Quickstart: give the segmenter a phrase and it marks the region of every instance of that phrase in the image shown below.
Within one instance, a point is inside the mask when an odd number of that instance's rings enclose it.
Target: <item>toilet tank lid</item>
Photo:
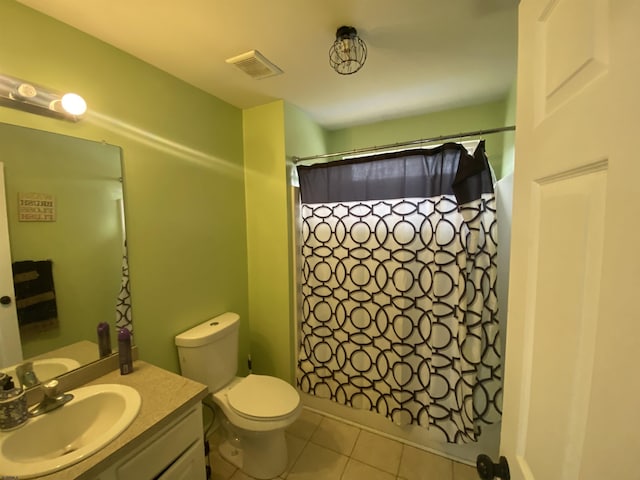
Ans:
[[[208,320],[176,336],[175,341],[176,346],[183,347],[196,347],[204,345],[211,342],[216,338],[225,336],[231,333],[239,327],[239,315],[232,312],[227,312],[223,314]]]

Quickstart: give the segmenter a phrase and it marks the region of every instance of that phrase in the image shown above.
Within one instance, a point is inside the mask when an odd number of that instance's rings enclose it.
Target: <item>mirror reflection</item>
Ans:
[[[2,324],[16,327],[3,327],[0,336],[0,368],[14,372],[16,366],[28,362],[27,373],[31,368],[40,382],[99,358],[97,326],[104,321],[108,324],[113,352],[116,327],[120,327],[124,315],[130,315],[128,289],[123,289],[123,261],[125,253],[125,228],[120,147],[7,124],[0,124],[0,161],[4,167],[4,205],[0,205],[0,215],[7,215],[9,246],[0,241],[0,258],[11,258],[11,262],[2,261],[0,269],[11,269],[2,278],[13,280],[16,300],[10,304],[0,303],[0,318]],[[0,296],[10,296],[6,282],[2,282]]]

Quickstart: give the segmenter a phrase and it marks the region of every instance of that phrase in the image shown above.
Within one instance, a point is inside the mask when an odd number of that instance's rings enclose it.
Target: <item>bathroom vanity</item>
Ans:
[[[128,453],[119,454],[120,459],[97,475],[89,474],[89,478],[97,480],[156,479],[162,480],[204,479],[205,473],[204,447],[202,437],[202,417],[201,406],[197,405],[162,429],[150,439]]]
[[[96,453],[65,469],[36,478],[47,480],[129,480],[160,479],[164,480],[185,479],[206,479],[201,400],[207,396],[207,387],[201,384],[141,361],[135,361],[133,373],[122,376],[118,369],[82,385],[117,384],[131,386],[138,391],[142,399],[138,415],[124,432]]]

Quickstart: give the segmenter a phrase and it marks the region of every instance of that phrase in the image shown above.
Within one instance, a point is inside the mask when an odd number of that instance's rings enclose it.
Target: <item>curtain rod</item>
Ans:
[[[294,164],[304,161],[325,158],[329,158],[367,152],[373,152],[398,147],[403,147],[407,146],[438,142],[444,140],[461,138],[498,133],[508,131],[512,131],[516,129],[515,125],[461,133],[410,141],[363,148],[359,148],[341,152],[326,154],[322,154],[304,157],[292,157]]]

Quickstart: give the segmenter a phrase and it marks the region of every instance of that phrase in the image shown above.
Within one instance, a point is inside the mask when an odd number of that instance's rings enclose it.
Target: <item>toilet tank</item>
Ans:
[[[212,393],[218,391],[235,377],[238,364],[239,314],[228,312],[200,324],[176,336],[175,341],[178,351],[181,372],[183,376],[207,385]]]

